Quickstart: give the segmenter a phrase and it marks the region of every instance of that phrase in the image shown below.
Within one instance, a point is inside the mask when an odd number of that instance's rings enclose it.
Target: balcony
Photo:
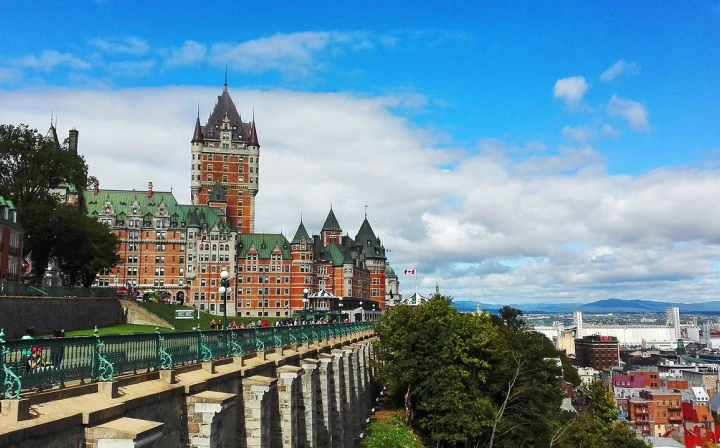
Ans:
[[[650,412],[648,408],[646,407],[639,407],[635,408],[635,414],[641,414],[645,415],[649,413]]]

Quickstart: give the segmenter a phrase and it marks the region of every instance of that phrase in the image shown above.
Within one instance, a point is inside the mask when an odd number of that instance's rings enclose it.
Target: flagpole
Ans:
[[[413,271],[414,275],[415,289],[416,296],[418,294],[417,279],[417,269],[414,269]]]

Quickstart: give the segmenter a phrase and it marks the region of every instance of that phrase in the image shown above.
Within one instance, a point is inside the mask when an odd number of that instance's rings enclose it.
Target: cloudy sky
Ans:
[[[150,180],[157,190],[173,190],[180,201],[189,201],[190,142],[197,108],[206,119],[221,91],[226,65],[231,94],[245,120],[255,114],[263,156],[256,230],[293,235],[302,213],[309,230],[318,231],[332,203],[341,225],[354,236],[368,204],[368,218],[390,252],[390,263],[401,275],[401,291],[413,292],[412,276],[402,276],[402,269],[418,268],[421,293],[433,290],[437,279],[443,292],[460,299],[487,303],[584,302],[611,297],[694,302],[720,299],[720,174],[717,162],[720,152],[720,72],[720,3],[716,1],[659,1],[628,6],[606,2],[555,1],[542,6],[530,1],[450,2],[348,2],[152,2],[151,10],[124,0],[76,1],[71,9],[57,2],[37,6],[10,0],[0,24],[0,123],[26,123],[45,132],[54,113],[62,135],[72,126],[80,130],[80,149],[103,188],[144,189]]]

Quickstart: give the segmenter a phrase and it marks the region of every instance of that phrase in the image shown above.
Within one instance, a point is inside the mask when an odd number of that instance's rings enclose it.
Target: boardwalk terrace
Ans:
[[[372,384],[372,332],[367,324],[349,324],[344,326],[317,326],[289,329],[279,334],[272,329],[254,338],[227,338],[231,331],[205,333],[198,344],[175,345],[172,340],[188,334],[138,335],[154,338],[163,350],[137,351],[141,344],[127,340],[124,345],[108,335],[89,349],[100,351],[99,369],[91,368],[94,377],[89,383],[33,394],[23,394],[22,399],[5,399],[0,402],[0,446],[16,448],[143,446],[156,448],[197,447],[351,447],[362,430],[362,424],[370,413],[375,395]],[[74,354],[67,345],[60,372],[74,369]],[[108,363],[117,365],[121,373],[133,370],[132,362],[138,363],[135,374],[114,375]],[[32,342],[52,351],[51,345],[71,341],[36,340]],[[27,341],[8,341],[4,346],[14,353]],[[127,357],[112,358],[121,347],[125,347]],[[298,334],[291,339],[291,330]]]

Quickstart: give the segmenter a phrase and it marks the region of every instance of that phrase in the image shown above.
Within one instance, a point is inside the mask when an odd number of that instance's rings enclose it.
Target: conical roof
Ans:
[[[379,242],[367,218],[365,218],[354,240],[356,244],[361,245],[364,247],[373,247],[371,248],[379,247]]]
[[[302,221],[302,219],[291,243],[292,244],[298,244],[302,242],[300,241],[304,238],[306,242],[310,242],[310,238],[306,229]]]
[[[342,230],[334,213],[331,208],[323,226],[321,231],[334,231],[341,232]]]
[[[260,147],[257,134],[255,123],[254,119],[252,120],[250,134],[248,144],[249,146],[253,146]]]
[[[201,126],[199,118],[199,114],[196,120],[195,128],[191,142],[191,143],[202,142],[203,142],[203,135]]]
[[[249,123],[243,123],[240,115],[233,101],[230,96],[226,85],[222,93],[219,97],[218,95],[218,100],[203,130],[203,135],[204,139],[220,139],[223,124],[226,117],[227,117],[232,135],[231,139],[234,141],[248,141],[250,136],[251,126]]]
[[[223,202],[223,203],[227,202],[227,197],[226,192],[219,181],[216,181],[209,195],[209,202]]]

